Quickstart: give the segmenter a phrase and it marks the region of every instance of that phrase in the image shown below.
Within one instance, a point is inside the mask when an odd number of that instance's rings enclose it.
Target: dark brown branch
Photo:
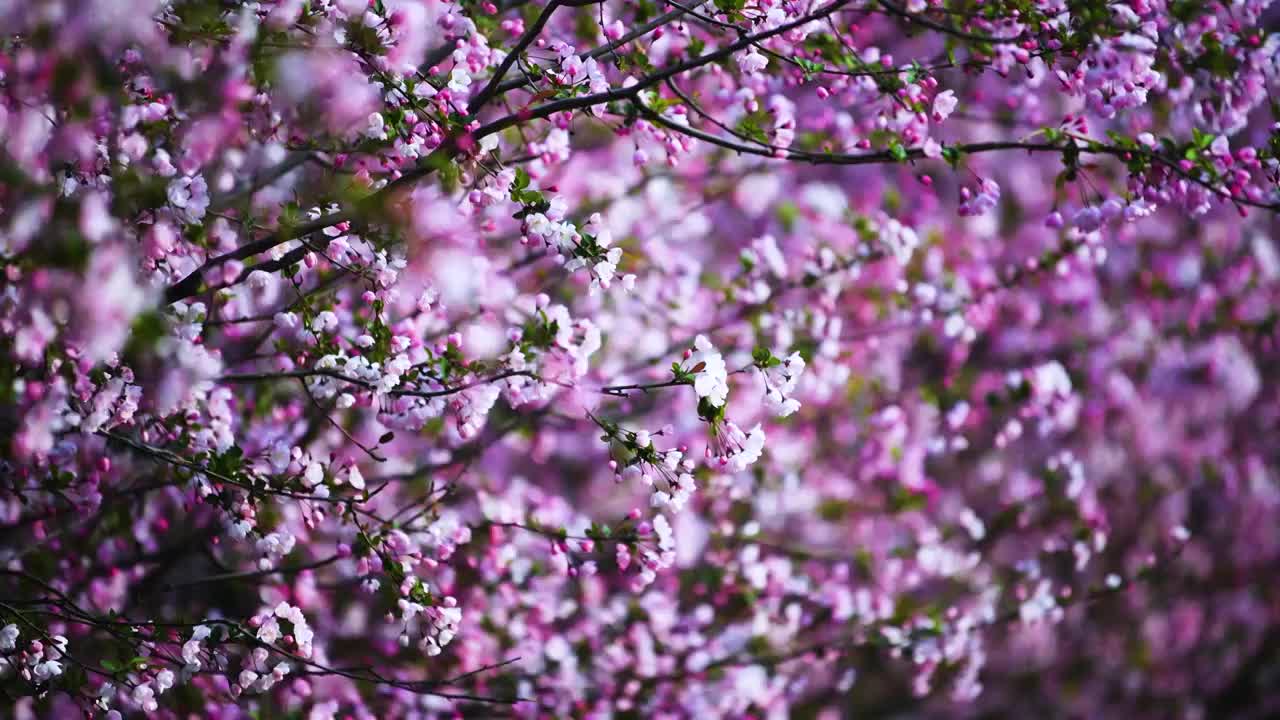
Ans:
[[[920,15],[911,13],[906,10],[887,0],[879,0],[878,4],[883,7],[891,14],[909,23],[918,25],[956,38],[975,42],[991,44],[1006,44],[1023,42],[1031,37],[1027,32],[1011,37],[999,37],[976,34],[961,30],[952,26],[934,21]]]
[[[627,44],[684,15],[689,9],[696,8],[704,4],[710,0],[695,0],[690,5],[667,12],[639,26],[615,40],[600,46],[580,55],[583,60],[596,58],[609,53]],[[497,91],[503,93],[529,85],[529,80],[525,78],[509,80],[498,86]]]
[[[482,91],[468,101],[468,107],[472,114],[478,113],[485,105],[495,97],[499,85],[510,69],[520,58],[528,47],[535,41],[551,17],[560,6],[567,3],[562,0],[552,0],[542,11],[535,20],[525,31],[512,49],[503,59]]]
[[[216,381],[231,383],[245,383],[297,378],[318,377],[328,377],[350,383],[368,389],[375,389],[375,384],[345,375],[336,371],[314,369],[305,370],[269,373],[251,373],[231,374],[220,376]],[[447,396],[489,383],[512,377],[522,376],[539,380],[537,375],[529,371],[513,371],[504,372],[457,386],[436,391],[394,390],[388,391],[387,395],[429,398]]]
[[[478,139],[532,119],[546,118],[559,112],[581,109],[619,100],[629,100],[637,97],[640,92],[682,73],[728,58],[734,53],[755,43],[784,33],[837,12],[852,0],[836,0],[811,13],[768,30],[746,36],[722,48],[665,68],[642,79],[629,87],[554,101],[501,118],[477,129],[473,136]]]
[[[247,580],[279,574],[284,575],[291,575],[328,566],[341,559],[342,555],[334,555],[321,560],[301,565],[263,570],[224,573],[186,581],[167,583],[162,586],[163,590],[168,591],[185,587],[211,584],[233,580]]]

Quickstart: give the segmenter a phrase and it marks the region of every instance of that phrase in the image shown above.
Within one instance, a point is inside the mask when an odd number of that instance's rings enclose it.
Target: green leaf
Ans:
[[[923,509],[927,503],[927,497],[923,494],[915,493],[910,491],[905,488],[897,488],[890,499],[890,509],[895,513],[905,512],[915,510]]]
[[[769,144],[769,139],[766,133],[754,119],[750,117],[743,117],[737,124],[735,128],[736,133],[741,136],[765,145]]]
[[[799,218],[799,208],[793,203],[789,201],[783,201],[776,206],[776,213],[779,221],[788,232],[793,228]]]
[[[733,18],[740,14],[740,11],[744,9],[746,5],[746,0],[715,0],[714,4],[717,9]]]
[[[945,146],[942,149],[942,157],[953,169],[957,169],[963,157],[963,152],[957,148]]]
[[[724,418],[725,410],[725,406],[715,406],[710,403],[707,398],[700,398],[697,410],[700,418],[714,424]]]
[[[812,75],[822,72],[825,68],[822,64],[803,58],[796,58],[795,61],[798,66],[800,66],[804,73],[806,78],[808,78]]]

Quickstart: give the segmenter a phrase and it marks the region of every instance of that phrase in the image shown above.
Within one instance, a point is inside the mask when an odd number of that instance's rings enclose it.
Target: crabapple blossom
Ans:
[[[723,407],[727,401],[729,391],[727,370],[724,359],[704,335],[698,335],[694,342],[695,351],[687,360],[688,372],[694,376],[693,387],[698,396],[714,407]]]
[[[47,0],[0,3],[0,683],[1,717],[563,718],[1009,717],[1272,717],[1280,706],[1274,671],[1280,660],[1280,456],[1280,106],[1280,12],[1267,0],[767,0],[454,2],[450,0]]]

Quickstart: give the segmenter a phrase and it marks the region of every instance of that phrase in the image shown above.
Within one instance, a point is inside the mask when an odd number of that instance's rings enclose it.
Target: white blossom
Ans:
[[[727,369],[723,358],[704,335],[698,335],[695,339],[696,352],[687,360],[686,369],[695,375],[694,388],[698,396],[705,399],[714,407],[722,407],[726,403],[729,390]]]

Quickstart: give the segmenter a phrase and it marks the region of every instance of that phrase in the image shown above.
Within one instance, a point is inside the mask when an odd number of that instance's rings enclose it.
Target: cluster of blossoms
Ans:
[[[314,634],[300,609],[282,601],[276,607],[253,616],[248,623],[251,627],[257,628],[256,637],[263,642],[272,645],[283,639],[288,645],[296,647],[299,655],[304,658],[310,658],[312,653],[312,641]],[[281,621],[288,622],[287,626],[281,626]],[[247,687],[247,683],[241,683]]]
[[[66,637],[59,635],[48,639],[48,646],[40,640],[33,640],[24,647],[19,646],[20,633],[16,624],[9,624],[0,629],[0,653],[5,653],[0,658],[0,676],[11,674],[36,685],[43,685],[51,682],[63,674],[64,668],[62,660],[68,641]]]
[[[0,717],[572,718],[1017,717],[1051,706],[1072,717],[1270,717],[1280,706],[1273,670],[1280,658],[1279,513],[1280,509],[1280,114],[1280,11],[1265,0],[761,0],[464,2],[460,0],[47,0],[0,5]]]

